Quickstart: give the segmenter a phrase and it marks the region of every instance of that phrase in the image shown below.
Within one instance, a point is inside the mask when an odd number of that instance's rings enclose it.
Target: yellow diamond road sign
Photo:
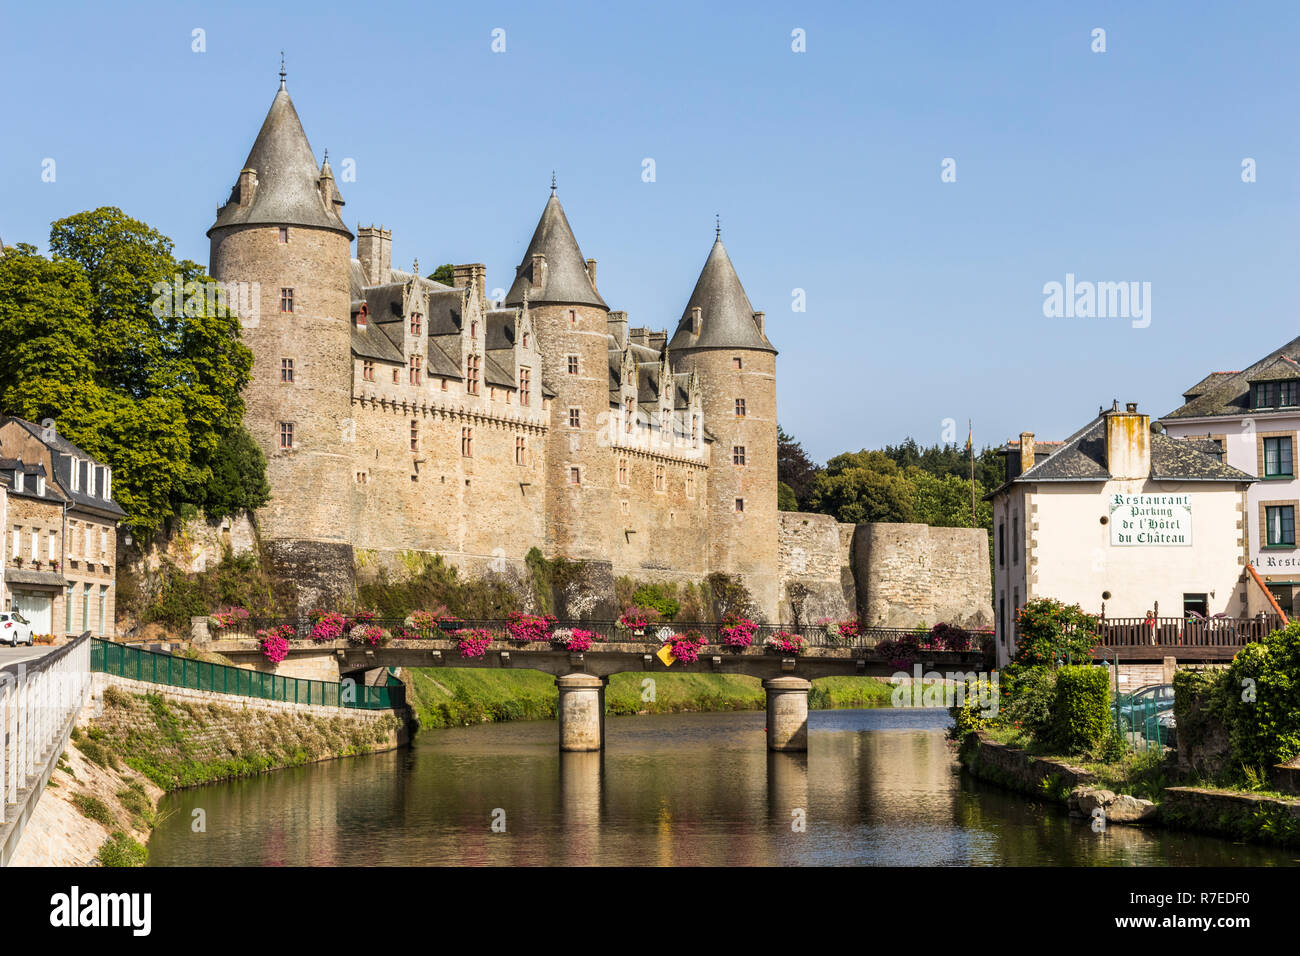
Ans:
[[[671,645],[665,643],[657,653],[657,657],[667,666],[672,666],[670,665],[678,659],[673,655]]]

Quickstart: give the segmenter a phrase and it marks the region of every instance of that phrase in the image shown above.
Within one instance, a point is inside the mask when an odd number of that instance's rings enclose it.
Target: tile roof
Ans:
[[[1212,372],[1184,394],[1185,403],[1162,417],[1162,420],[1208,417],[1232,417],[1255,413],[1250,406],[1250,382],[1299,377],[1290,370],[1300,358],[1300,337],[1288,342],[1243,370],[1234,372]]]

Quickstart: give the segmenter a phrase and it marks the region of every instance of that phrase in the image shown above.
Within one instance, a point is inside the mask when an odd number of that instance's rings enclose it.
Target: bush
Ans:
[[[98,850],[98,859],[104,867],[143,867],[147,860],[147,851],[145,847],[122,831],[116,831]]]
[[[1010,665],[1003,671],[1001,686],[1000,718],[1007,724],[1041,741],[1049,739],[1056,680],[1056,673],[1049,667],[1025,667]]]
[[[1036,599],[1028,602],[1018,611],[1017,620],[1018,635],[1015,662],[1026,666],[1051,665],[1059,659],[1067,664],[1091,660],[1091,652],[1097,641],[1097,619],[1084,613],[1077,605],[1066,605],[1054,599]]]
[[[1238,652],[1214,695],[1215,709],[1221,710],[1231,742],[1235,765],[1265,770],[1300,755],[1300,620],[1270,634],[1261,642],[1248,644]]]
[[[632,604],[655,609],[665,621],[672,621],[681,609],[681,605],[675,596],[676,587],[661,583],[643,585],[635,591],[632,597]]]
[[[1060,667],[1056,673],[1055,692],[1052,705],[1051,730],[1051,744],[1067,754],[1081,754],[1096,751],[1105,740],[1110,722],[1110,701],[1109,674],[1107,668],[1082,665]]]

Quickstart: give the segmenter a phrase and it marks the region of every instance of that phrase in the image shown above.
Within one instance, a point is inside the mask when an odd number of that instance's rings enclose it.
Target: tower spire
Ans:
[[[715,241],[720,241],[720,214],[715,214]]]
[[[283,49],[281,52],[281,61],[279,74],[280,78],[280,90],[286,90],[286,76],[284,54]]]
[[[552,176],[551,191],[552,195],[555,195],[557,186],[556,175],[555,171],[553,169]]]

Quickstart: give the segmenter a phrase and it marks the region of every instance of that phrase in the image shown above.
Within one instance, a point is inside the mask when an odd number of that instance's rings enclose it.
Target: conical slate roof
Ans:
[[[581,252],[557,196],[552,192],[519,267],[514,281],[505,299],[505,305],[520,306],[527,290],[530,304],[567,304],[586,305],[609,309],[592,284]],[[540,290],[533,289],[532,258],[537,253],[546,257],[545,282]]]
[[[673,352],[695,348],[738,348],[776,352],[755,322],[753,309],[720,238],[714,243],[675,333],[667,348]],[[700,333],[696,336],[692,332],[691,312],[697,306],[701,311]]]
[[[259,224],[318,227],[341,232],[352,238],[352,234],[333,209],[327,209],[319,190],[320,172],[294,106],[282,81],[243,168],[256,170],[258,183],[251,203],[241,207],[238,180],[208,234],[219,228],[241,225]]]

